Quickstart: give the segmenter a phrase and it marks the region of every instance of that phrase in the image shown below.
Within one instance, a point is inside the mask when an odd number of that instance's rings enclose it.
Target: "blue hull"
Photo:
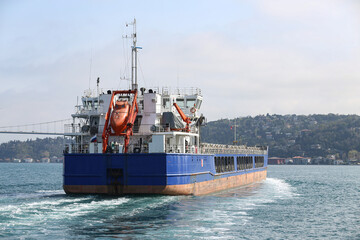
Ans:
[[[66,193],[87,193],[120,194],[136,193],[151,194],[169,194],[173,195],[184,194],[191,194],[195,195],[204,194],[232,187],[248,184],[266,178],[267,160],[267,155],[262,155],[264,160],[263,166],[256,168],[254,160],[251,168],[243,170],[238,170],[236,158],[243,155],[226,154],[216,155],[184,154],[155,153],[149,154],[133,154],[65,154],[64,163],[64,189]],[[233,157],[233,164],[232,169],[230,169],[217,173],[215,169],[215,157]],[[247,155],[255,159],[253,155]]]

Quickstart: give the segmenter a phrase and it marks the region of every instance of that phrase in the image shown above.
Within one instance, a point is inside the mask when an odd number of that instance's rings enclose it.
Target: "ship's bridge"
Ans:
[[[200,110],[203,98],[201,94],[201,90],[198,88],[178,88],[174,89],[168,88],[164,87],[166,88],[162,88],[161,93],[162,103],[161,101],[162,107],[162,112],[172,112],[174,111],[173,104],[176,103],[186,115],[194,115],[196,111]]]

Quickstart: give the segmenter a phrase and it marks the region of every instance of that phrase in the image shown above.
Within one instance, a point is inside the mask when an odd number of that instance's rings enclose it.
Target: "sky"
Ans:
[[[143,48],[139,52],[139,85],[147,88],[156,87],[199,87],[204,97],[202,111],[209,121],[225,118],[264,114],[360,114],[360,0],[301,0],[186,1],[91,1],[1,0],[0,7],[0,126],[16,125],[45,122],[69,118],[79,98],[87,88],[96,89],[96,78],[100,76],[100,87],[104,89],[129,88],[129,65],[131,41],[122,37],[126,34],[130,34],[132,30],[124,25],[136,18],[137,23],[138,45]],[[19,137],[0,135],[0,142]]]

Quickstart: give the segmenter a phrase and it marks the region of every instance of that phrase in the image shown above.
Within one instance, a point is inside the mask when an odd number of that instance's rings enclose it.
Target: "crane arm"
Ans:
[[[189,123],[190,125],[191,121],[189,117],[185,115],[183,111],[181,109],[177,104],[178,103],[173,103],[173,105],[176,109],[180,115],[182,119],[186,124],[185,131],[190,132]]]

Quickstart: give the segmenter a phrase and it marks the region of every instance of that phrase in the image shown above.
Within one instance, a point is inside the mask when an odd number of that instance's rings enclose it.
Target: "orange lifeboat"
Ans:
[[[126,101],[121,100],[119,101],[120,100],[116,101],[114,109],[111,116],[110,123],[112,129],[113,129],[116,134],[119,134],[125,131],[127,126],[128,121],[128,117],[130,106],[130,104]]]

